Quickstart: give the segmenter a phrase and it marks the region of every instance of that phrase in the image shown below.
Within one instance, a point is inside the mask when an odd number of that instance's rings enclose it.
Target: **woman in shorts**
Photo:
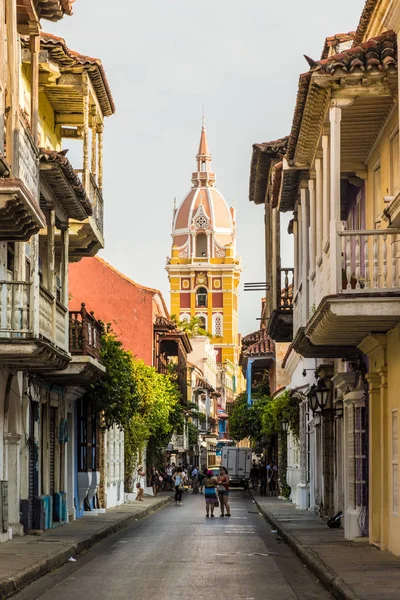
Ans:
[[[221,512],[220,517],[224,517],[225,510],[227,517],[231,517],[230,511],[229,498],[229,477],[228,472],[226,468],[221,466],[220,469],[220,474],[218,478],[218,494]]]

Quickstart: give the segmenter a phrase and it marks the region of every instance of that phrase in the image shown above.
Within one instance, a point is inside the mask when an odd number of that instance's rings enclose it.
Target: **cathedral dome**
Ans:
[[[173,245],[181,249],[182,257],[193,257],[198,256],[221,257],[225,255],[225,246],[235,244],[235,220],[234,209],[230,208],[226,200],[215,186],[215,174],[210,170],[211,162],[211,154],[209,153],[205,125],[203,124],[197,158],[197,171],[192,174],[192,187],[179,206],[174,212],[173,227]]]

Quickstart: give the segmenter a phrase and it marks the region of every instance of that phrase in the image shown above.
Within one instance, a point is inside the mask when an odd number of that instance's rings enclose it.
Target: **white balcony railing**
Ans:
[[[30,283],[15,281],[0,281],[0,337],[18,337],[23,338],[29,336],[30,332]]]
[[[55,301],[54,297],[44,286],[40,284],[39,297],[33,300],[33,306],[31,297],[32,287],[32,282],[10,281],[0,281],[0,337],[19,339],[36,337],[38,334],[66,351],[68,342],[66,327],[66,321],[67,309],[60,303]],[[39,316],[39,332],[33,331],[32,311],[38,305]]]
[[[341,253],[342,261],[341,268],[342,278],[339,284],[339,293],[347,292],[351,293],[387,291],[400,289],[400,229],[385,229],[379,230],[343,231],[338,233],[341,243]]]

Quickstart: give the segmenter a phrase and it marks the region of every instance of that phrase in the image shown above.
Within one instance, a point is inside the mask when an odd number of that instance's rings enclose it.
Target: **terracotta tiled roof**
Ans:
[[[87,71],[100,103],[104,115],[109,116],[115,112],[115,106],[109,85],[101,60],[81,54],[68,48],[64,39],[52,34],[41,33],[41,47],[45,49],[49,52],[51,58],[66,71],[73,70],[77,67],[81,67]]]
[[[397,67],[397,52],[396,37],[393,31],[389,31],[348,50],[319,61],[315,61],[309,71],[300,75],[295,109],[286,157],[289,162],[293,161],[302,123],[303,114],[310,91],[310,84],[314,73],[333,75],[339,69],[349,73],[358,70],[362,72],[375,70],[384,71]],[[324,89],[322,93],[328,93]]]
[[[271,197],[270,202],[272,208],[277,208],[279,201],[279,195],[281,187],[282,176],[283,162],[281,161],[275,164],[273,169],[272,176],[272,182]]]
[[[397,53],[396,36],[394,32],[388,31],[363,43],[358,46],[347,49],[340,53],[319,61],[311,70],[329,74],[334,73],[336,69],[341,69],[346,72],[352,72],[356,69],[363,71],[369,71],[376,68],[378,70],[385,71],[392,67],[397,67]]]
[[[286,154],[288,142],[288,136],[276,140],[253,145],[253,150],[251,162],[249,193],[249,200],[259,204],[264,204],[270,170],[271,162],[274,159],[279,159]]]
[[[64,15],[72,15],[72,6],[76,0],[35,0],[35,8],[38,15],[40,19],[45,19],[51,21],[57,21],[63,18]]]
[[[70,218],[80,220],[84,219],[93,214],[92,206],[81,181],[72,166],[66,155],[67,150],[62,152],[50,151],[43,148],[39,148],[40,153],[39,157],[41,165],[41,177],[44,178],[54,194],[59,200],[61,204],[65,207]]]
[[[353,45],[356,46],[362,43],[364,37],[367,32],[368,27],[373,13],[376,7],[381,0],[366,0],[355,35]]]
[[[354,31],[346,33],[339,33],[332,36],[327,37],[325,40],[324,46],[321,57],[321,60],[328,58],[330,48],[336,49],[339,46],[343,44],[347,44],[353,45],[355,35]]]
[[[282,212],[293,211],[295,207],[296,200],[299,192],[299,187],[300,181],[302,174],[302,170],[283,170],[283,176],[282,191],[280,196],[279,209]]]
[[[261,356],[270,355],[274,356],[275,352],[275,343],[267,334],[265,329],[260,329],[242,338],[242,343],[244,347],[243,352],[244,356],[248,357],[257,356]]]
[[[157,328],[161,328],[169,330],[175,330],[176,328],[173,322],[169,319],[161,315],[157,315],[155,321],[155,327]]]

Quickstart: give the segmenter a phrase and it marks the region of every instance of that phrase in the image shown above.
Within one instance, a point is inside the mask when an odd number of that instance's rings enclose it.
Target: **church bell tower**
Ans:
[[[212,342],[217,353],[217,362],[224,365],[227,374],[232,373],[232,382],[233,394],[236,390],[239,373],[239,359],[240,351],[238,329],[238,289],[241,272],[240,260],[236,253],[236,234],[235,209],[231,208],[216,186],[216,175],[211,169],[211,155],[209,151],[205,124],[203,123],[198,152],[196,156],[197,169],[192,175],[192,186],[178,208],[174,208],[171,255],[166,268],[169,276],[171,313],[183,320],[189,320],[191,316],[197,316],[205,330],[212,334]]]

